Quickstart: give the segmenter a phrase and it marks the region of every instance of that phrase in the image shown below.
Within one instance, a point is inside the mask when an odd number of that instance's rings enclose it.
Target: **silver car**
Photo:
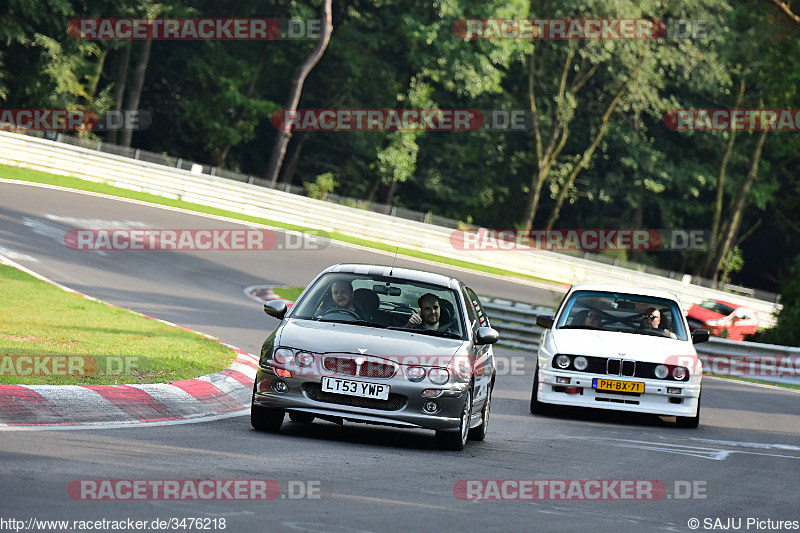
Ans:
[[[386,266],[340,264],[327,268],[312,281],[289,311],[284,301],[267,302],[265,312],[282,321],[263,344],[252,397],[251,424],[256,430],[279,431],[287,412],[293,422],[310,423],[316,418],[340,423],[345,421],[434,430],[443,449],[462,450],[468,439],[483,440],[487,432],[492,391],[495,380],[495,363],[491,344],[499,340],[476,294],[459,280],[444,275]]]

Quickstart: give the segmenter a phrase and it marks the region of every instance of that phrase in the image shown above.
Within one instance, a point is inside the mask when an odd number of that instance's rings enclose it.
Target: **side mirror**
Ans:
[[[699,329],[692,332],[691,336],[693,344],[696,344],[709,341],[709,330]]]
[[[537,315],[536,320],[536,324],[544,328],[549,329],[553,327],[554,321],[553,317],[548,315]]]
[[[484,345],[487,344],[492,344],[496,343],[499,339],[499,333],[495,329],[488,327],[481,327],[477,329],[476,338],[476,344]]]
[[[285,301],[281,300],[272,300],[265,303],[263,308],[264,308],[265,313],[281,321],[285,315],[287,311],[287,306]]]

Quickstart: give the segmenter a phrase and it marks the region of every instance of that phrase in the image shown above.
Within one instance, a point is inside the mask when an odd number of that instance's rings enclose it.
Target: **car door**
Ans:
[[[476,345],[475,340],[479,327],[491,327],[488,316],[472,288],[464,287],[464,295],[467,305],[467,315],[473,341],[472,347],[475,359],[473,365],[475,372],[475,388],[474,395],[477,405],[482,406],[488,394],[494,369],[494,361],[492,345]]]

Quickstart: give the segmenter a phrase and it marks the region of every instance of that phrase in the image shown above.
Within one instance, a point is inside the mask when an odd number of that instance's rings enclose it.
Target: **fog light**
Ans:
[[[282,380],[278,380],[273,383],[272,387],[275,392],[280,393],[284,393],[288,392],[289,388],[288,384]]]
[[[681,394],[682,389],[681,388],[667,387],[667,393],[670,394]]]
[[[575,358],[574,362],[574,366],[576,370],[583,371],[588,367],[588,361],[585,357],[581,356],[579,356]]]
[[[579,387],[569,387],[565,389],[565,393],[570,394],[575,394],[582,393],[582,389]]]
[[[554,361],[556,366],[562,369],[567,369],[565,368],[569,367],[570,363],[571,362],[569,357],[565,355],[558,355],[555,359]]]
[[[431,414],[438,412],[439,408],[437,402],[433,401],[428,401],[423,404],[423,409],[426,413]]]
[[[569,377],[557,377],[556,380],[557,383],[562,384],[569,384],[571,380]]]
[[[666,366],[664,365],[659,365],[655,367],[654,372],[655,376],[659,379],[664,379],[666,378],[668,374],[668,370]]]
[[[443,392],[442,390],[432,389],[425,389],[421,394],[422,397],[435,398],[440,397]]]

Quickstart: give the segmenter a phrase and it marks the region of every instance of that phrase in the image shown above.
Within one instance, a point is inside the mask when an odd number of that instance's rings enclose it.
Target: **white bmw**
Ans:
[[[534,413],[546,412],[552,405],[565,405],[676,416],[677,426],[695,428],[699,426],[702,371],[702,366],[693,344],[708,341],[708,330],[690,332],[677,298],[666,291],[596,283],[575,284],[567,294],[555,316],[537,316],[537,324],[547,329],[540,340],[537,365],[535,369],[530,409]]]

